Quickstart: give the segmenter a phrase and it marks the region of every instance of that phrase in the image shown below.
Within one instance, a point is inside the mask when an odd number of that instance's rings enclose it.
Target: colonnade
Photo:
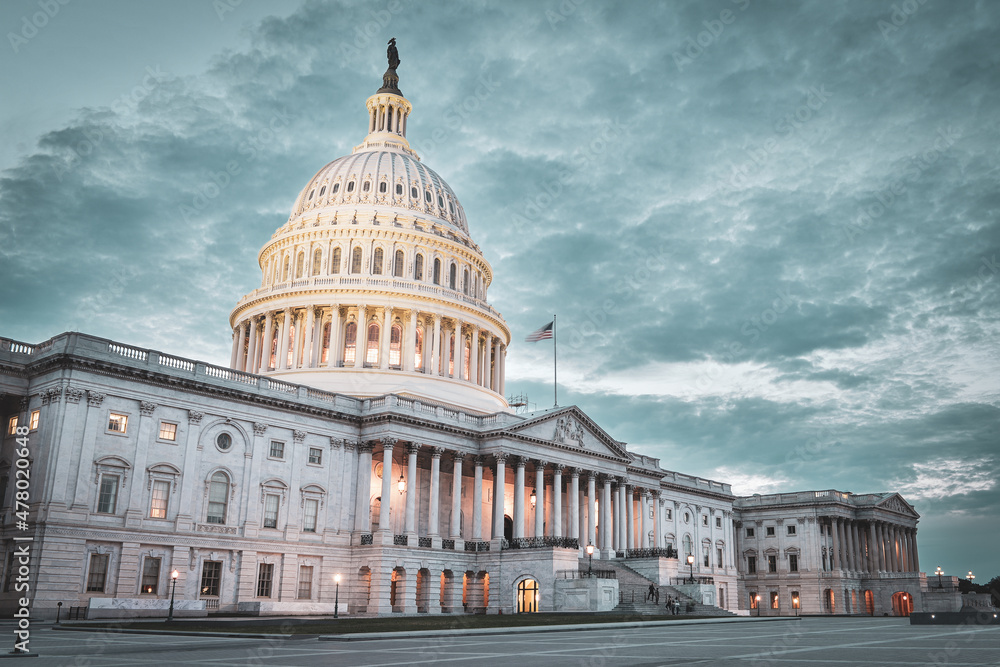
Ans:
[[[387,543],[392,529],[390,519],[393,507],[404,511],[403,532],[411,546],[418,537],[478,542],[509,537],[515,540],[530,538],[576,539],[580,548],[589,543],[606,552],[649,547],[643,536],[655,531],[654,546],[665,547],[663,532],[659,530],[661,514],[657,491],[630,484],[627,479],[550,462],[513,456],[501,451],[490,456],[472,456],[459,452],[384,439],[379,452],[372,453],[379,443],[369,441],[360,445],[358,470],[370,469],[374,458],[383,462],[377,532],[384,534],[380,543]],[[410,491],[420,488],[417,477],[417,456],[422,450],[430,456],[430,472],[427,496],[419,505],[427,511],[427,535],[418,535],[417,494]],[[372,527],[368,504],[372,494],[367,476],[360,474],[357,496],[355,533],[368,534]],[[452,467],[450,524],[445,526],[438,525],[442,505],[441,460],[447,454]],[[467,465],[473,468],[471,535],[463,537],[460,517],[465,500],[462,481]],[[395,493],[391,471],[395,451],[404,447],[406,455],[396,457],[405,477],[405,496]],[[513,487],[512,506],[505,503],[508,485]],[[505,535],[505,517],[512,522],[511,535]],[[488,469],[493,473],[491,489],[483,472]],[[493,512],[488,524],[484,521],[490,506]],[[655,521],[649,517],[651,507],[655,507]]]
[[[824,517],[824,523],[827,527],[829,538],[830,570],[844,570],[873,573],[884,572],[919,572],[919,566],[915,527],[904,526],[890,521],[874,520],[861,521],[839,517]]]
[[[503,395],[504,389],[506,346],[503,338],[473,322],[414,310],[381,306],[329,304],[287,308],[254,315],[238,324],[234,331],[231,364],[232,369],[251,373],[316,368],[346,367],[412,371],[469,381]]]

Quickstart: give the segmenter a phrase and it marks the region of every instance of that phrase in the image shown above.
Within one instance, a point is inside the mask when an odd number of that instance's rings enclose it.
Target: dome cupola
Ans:
[[[393,38],[388,45],[388,66],[381,88],[367,100],[368,133],[351,154],[332,161],[313,175],[294,202],[289,219],[262,248],[257,259],[262,273],[261,286],[241,299],[229,318],[234,329],[232,368],[361,398],[393,393],[488,414],[508,407],[504,397],[504,361],[511,334],[501,315],[486,301],[493,270],[469,235],[464,211],[451,187],[434,171],[423,164],[406,139],[406,125],[413,106],[399,91],[396,70],[400,63]]]

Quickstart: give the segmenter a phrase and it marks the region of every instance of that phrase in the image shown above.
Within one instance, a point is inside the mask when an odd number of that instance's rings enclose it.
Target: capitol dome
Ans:
[[[232,368],[361,398],[395,394],[486,413],[508,408],[504,397],[504,360],[511,335],[501,315],[486,301],[493,270],[469,235],[466,215],[453,190],[437,173],[423,164],[406,139],[406,123],[413,106],[399,91],[394,68],[388,69],[381,90],[367,99],[368,134],[350,155],[331,161],[314,175],[296,198],[288,220],[261,249],[258,260],[262,278],[260,287],[242,298],[229,318],[234,330]]]

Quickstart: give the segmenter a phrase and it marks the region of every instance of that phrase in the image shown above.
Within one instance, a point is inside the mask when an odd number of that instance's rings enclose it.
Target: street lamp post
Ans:
[[[171,578],[172,582],[170,603],[167,621],[169,622],[173,621],[174,607],[175,593],[177,580],[179,576],[179,572],[176,569],[171,572]]]
[[[695,558],[693,554],[688,554],[687,561],[689,565],[690,581],[693,585],[694,582],[693,575],[693,565]]]
[[[938,576],[939,580],[939,588],[942,588],[942,578],[943,571],[941,567],[937,566],[935,573]]]
[[[339,574],[335,574],[334,578],[336,586],[335,593],[335,603],[334,618],[337,619],[338,618],[339,604],[339,586],[341,579],[341,575]]]
[[[968,574],[967,578],[970,583],[974,585],[975,576],[971,570],[967,572],[969,573]]]
[[[588,565],[588,577],[592,577],[592,559],[594,551],[594,545],[590,541],[586,547],[586,552],[588,555],[589,562]]]
[[[757,611],[757,616],[760,617],[760,601],[761,599],[759,594],[755,594],[755,598],[754,598]]]

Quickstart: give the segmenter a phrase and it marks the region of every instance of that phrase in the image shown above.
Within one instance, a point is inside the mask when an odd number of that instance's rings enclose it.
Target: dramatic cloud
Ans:
[[[286,218],[296,195],[318,168],[356,146],[365,132],[364,99],[379,87],[387,38],[396,36],[401,54],[400,87],[415,106],[407,131],[414,147],[455,189],[496,275],[489,297],[512,328],[507,387],[541,408],[551,405],[551,344],[523,344],[524,336],[558,313],[560,404],[577,403],[618,439],[674,470],[729,480],[740,493],[832,488],[861,492],[901,491],[922,513],[921,550],[953,571],[996,568],[1000,399],[1000,197],[996,175],[1000,166],[1000,7],[994,3],[916,3],[916,11],[896,17],[893,2],[789,4],[723,1],[659,3],[390,3],[304,2],[266,19],[249,2],[220,16],[198,3],[177,6],[169,20],[136,3],[127,10],[161,25],[148,49],[118,30],[87,37],[94,43],[122,44],[118,57],[137,61],[130,78],[103,78],[97,65],[72,86],[60,77],[64,65],[88,65],[88,51],[51,37],[74,21],[98,27],[121,17],[98,5],[72,5],[18,52],[3,54],[5,72],[42,71],[17,79],[25,94],[5,99],[0,128],[43,127],[37,136],[17,136],[17,154],[0,176],[0,335],[37,342],[70,328],[225,365],[229,356],[229,310],[260,281],[255,253]],[[191,39],[212,61],[196,65],[171,42]],[[948,547],[957,525],[970,526],[961,563]],[[213,29],[225,29],[224,46],[212,50]],[[232,26],[246,19],[242,38]]]

